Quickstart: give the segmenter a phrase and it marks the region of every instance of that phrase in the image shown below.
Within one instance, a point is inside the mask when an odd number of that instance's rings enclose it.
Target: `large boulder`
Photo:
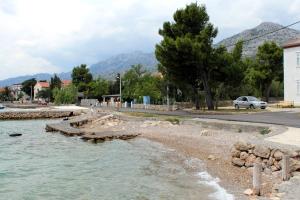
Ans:
[[[234,146],[237,150],[242,151],[247,151],[253,147],[251,144],[239,141],[240,142],[237,142]]]
[[[245,162],[246,161],[239,159],[241,158],[233,158],[232,161],[233,164],[240,167],[244,166]]]
[[[269,158],[271,151],[269,148],[259,145],[258,145],[256,146],[255,147],[253,153],[257,156],[264,158]]]

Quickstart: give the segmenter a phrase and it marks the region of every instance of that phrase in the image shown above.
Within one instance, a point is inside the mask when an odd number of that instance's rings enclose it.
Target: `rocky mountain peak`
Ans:
[[[263,35],[263,36],[253,40],[244,43],[243,52],[244,56],[252,57],[255,56],[258,48],[261,45],[266,41],[273,41],[277,43],[277,44],[281,46],[281,45],[289,40],[294,39],[300,37],[300,31],[293,29],[289,28],[285,28],[285,29],[279,30],[280,29],[284,27],[282,25],[271,22],[264,22],[253,28],[249,29],[246,30],[233,36],[223,40],[216,44],[216,46],[222,45],[227,46],[229,46],[228,49],[230,51],[235,47],[231,45],[237,44],[236,43],[240,40],[247,41],[247,40]],[[278,30],[280,31],[278,31],[270,34],[264,35],[264,34]]]

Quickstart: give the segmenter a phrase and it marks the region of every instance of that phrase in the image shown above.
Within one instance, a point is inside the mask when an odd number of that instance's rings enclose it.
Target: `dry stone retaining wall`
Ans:
[[[261,145],[256,145],[248,143],[242,142],[238,142],[231,148],[231,158],[232,164],[236,166],[241,167],[249,168],[254,166],[254,163],[261,163],[264,171],[267,173],[271,173],[276,171],[280,171],[282,167],[282,161],[283,155],[290,155],[290,172],[300,171],[300,150],[295,151],[291,152],[284,150],[269,147]]]

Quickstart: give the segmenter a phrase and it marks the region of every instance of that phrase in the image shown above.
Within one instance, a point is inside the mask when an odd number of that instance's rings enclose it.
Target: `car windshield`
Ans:
[[[251,101],[260,101],[255,97],[250,97],[252,96],[248,97],[248,100]]]

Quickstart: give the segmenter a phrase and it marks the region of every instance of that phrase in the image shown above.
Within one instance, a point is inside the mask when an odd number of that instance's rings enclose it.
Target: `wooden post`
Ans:
[[[254,164],[253,173],[253,194],[255,195],[259,195],[257,196],[261,195],[261,177],[262,165],[260,163],[256,163]]]
[[[288,155],[283,155],[282,164],[282,180],[284,181],[288,181],[290,177],[290,159]]]

